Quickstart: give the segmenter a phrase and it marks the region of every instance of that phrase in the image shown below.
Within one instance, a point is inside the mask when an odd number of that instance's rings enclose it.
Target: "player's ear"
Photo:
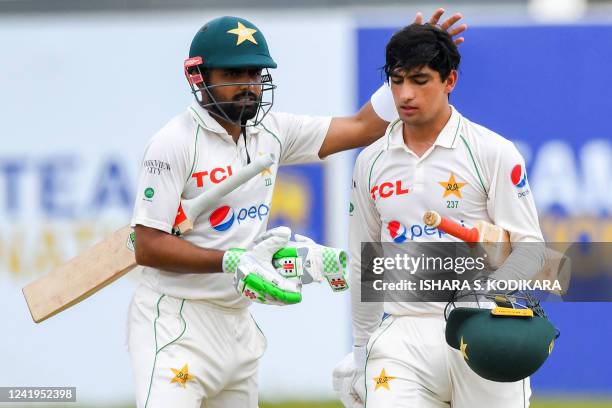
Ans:
[[[458,79],[458,71],[456,70],[452,70],[449,75],[445,82],[445,93],[450,94],[454,89],[457,83]]]

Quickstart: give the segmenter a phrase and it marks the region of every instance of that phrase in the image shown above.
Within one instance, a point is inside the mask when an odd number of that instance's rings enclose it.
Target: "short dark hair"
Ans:
[[[457,47],[448,33],[435,26],[415,23],[405,27],[395,33],[386,46],[386,62],[383,68],[387,81],[395,69],[402,69],[408,71],[426,66],[439,73],[442,81],[446,80],[452,71],[458,69],[461,57]]]

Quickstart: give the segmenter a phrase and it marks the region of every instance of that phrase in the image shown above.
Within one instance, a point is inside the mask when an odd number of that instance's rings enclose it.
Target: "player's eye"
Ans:
[[[254,78],[260,78],[262,74],[262,70],[260,69],[252,69],[248,71],[249,77]]]
[[[225,76],[229,78],[237,78],[243,75],[243,71],[239,70],[228,70],[226,71],[225,72]]]
[[[412,82],[416,84],[417,85],[424,85],[428,82],[428,78],[424,77],[413,77],[412,79],[411,77]]]
[[[404,78],[400,76],[393,76],[390,78],[392,83],[398,85],[402,84]]]

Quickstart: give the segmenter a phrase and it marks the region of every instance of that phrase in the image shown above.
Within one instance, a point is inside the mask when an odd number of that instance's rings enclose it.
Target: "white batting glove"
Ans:
[[[281,274],[286,277],[291,278],[299,277],[302,283],[306,284],[326,280],[334,292],[344,291],[348,288],[347,273],[347,256],[344,250],[320,245],[308,237],[297,234],[295,234],[295,241],[290,241],[287,249],[280,253],[284,255],[290,254],[286,258],[282,258],[281,261],[275,259],[275,265]],[[291,262],[291,252],[290,248],[295,248],[297,255],[295,262]]]
[[[346,356],[333,370],[333,389],[338,395],[345,408],[363,408],[365,400],[365,374],[366,346],[354,346],[353,351]]]
[[[277,227],[262,234],[255,239],[253,248],[249,250],[234,248],[225,252],[223,259],[223,272],[234,274],[234,284],[236,291],[250,300],[266,304],[287,305],[301,302],[301,282],[286,279],[278,273],[272,264],[273,254],[286,245],[291,235],[291,230],[286,227]]]

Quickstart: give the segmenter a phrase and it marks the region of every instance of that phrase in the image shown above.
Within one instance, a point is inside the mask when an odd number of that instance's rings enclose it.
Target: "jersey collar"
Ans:
[[[440,146],[446,148],[452,148],[456,147],[461,128],[462,116],[451,104],[451,116],[450,118],[436,139],[433,146]],[[388,148],[407,148],[403,139],[403,128],[401,120],[398,119],[389,126],[388,131]]]
[[[203,108],[195,101],[189,108],[190,113],[196,122],[203,128],[209,131],[217,134],[223,138],[227,138],[233,142],[232,138],[222,126],[211,116],[207,110]],[[247,137],[254,133],[258,133],[260,130],[255,127],[249,126],[251,127],[247,127]]]

